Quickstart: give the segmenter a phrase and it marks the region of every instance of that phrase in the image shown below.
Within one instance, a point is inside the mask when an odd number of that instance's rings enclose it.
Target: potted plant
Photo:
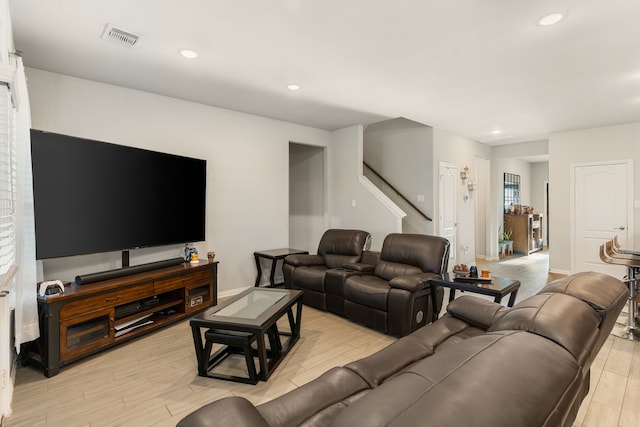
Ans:
[[[502,232],[502,226],[500,226],[499,231],[499,250],[500,254],[504,255],[513,253],[513,242],[511,238],[513,230],[509,229],[508,231]]]

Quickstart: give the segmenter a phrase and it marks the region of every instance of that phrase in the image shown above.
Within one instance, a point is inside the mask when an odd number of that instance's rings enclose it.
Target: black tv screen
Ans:
[[[31,135],[36,244],[36,259],[42,259],[200,241],[205,241],[206,161],[197,159],[57,134],[32,130]]]

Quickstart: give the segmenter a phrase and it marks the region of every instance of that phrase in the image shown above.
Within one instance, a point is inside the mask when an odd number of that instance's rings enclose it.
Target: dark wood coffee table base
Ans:
[[[296,290],[282,290],[260,289],[261,292],[285,292],[287,296],[254,319],[247,319],[221,316],[217,317],[215,313],[258,288],[252,288],[235,297],[196,316],[190,321],[198,367],[198,376],[255,384],[260,380],[266,381],[300,337],[303,292]],[[247,378],[215,372],[214,368],[231,354],[243,354],[247,365]],[[276,323],[286,313],[291,331],[279,331]],[[212,344],[221,344],[225,346],[211,355]],[[260,370],[256,372],[253,357],[258,357]],[[265,335],[270,343],[267,349]]]

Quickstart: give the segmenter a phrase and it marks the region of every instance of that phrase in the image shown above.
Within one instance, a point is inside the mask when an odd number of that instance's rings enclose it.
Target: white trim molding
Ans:
[[[15,66],[11,64],[0,64],[0,82],[10,85],[12,85],[14,80],[15,72]]]

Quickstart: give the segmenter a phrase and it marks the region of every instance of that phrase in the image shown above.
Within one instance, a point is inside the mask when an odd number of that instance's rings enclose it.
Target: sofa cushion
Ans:
[[[424,272],[418,267],[413,265],[412,265],[382,260],[376,264],[374,272],[375,275],[384,279],[388,281],[398,276],[418,275]]]
[[[610,276],[601,273],[589,272],[582,272],[556,280],[546,285],[539,293],[561,293],[578,298],[606,312],[616,309],[621,299],[625,300],[624,291],[624,285],[618,280]]]
[[[604,343],[608,337],[610,331],[615,325],[618,315],[627,301],[628,295],[628,289],[622,282],[615,278],[601,273],[589,272],[582,272],[557,280],[545,286],[541,292],[553,292],[562,293],[573,296],[582,300],[589,304],[598,314],[601,318],[600,332],[593,347],[599,349]]]
[[[336,409],[343,409],[348,406],[347,403],[353,400],[353,395],[369,388],[368,384],[359,376],[352,371],[343,367],[337,367],[329,370],[313,381],[295,389],[285,395],[272,400],[257,407],[259,411],[271,427],[286,426],[299,426],[316,414],[333,406],[335,411],[328,411],[327,415],[335,416]]]
[[[597,336],[600,319],[594,310],[586,303],[576,298],[564,294],[554,293],[545,293],[532,296],[520,302],[502,316],[490,327],[488,331],[521,330],[539,335],[551,340],[565,348],[582,364],[593,356],[590,352]]]
[[[473,336],[483,334],[484,331],[469,327],[467,323],[453,317],[448,316],[435,323],[429,324],[417,330],[411,334],[403,337],[381,350],[368,357],[353,362],[345,366],[358,374],[373,388],[378,386],[390,377],[415,362],[433,354],[436,348],[454,336],[461,334],[470,329],[474,329]]]
[[[293,282],[297,288],[308,289],[321,292],[324,291],[324,280],[327,267],[323,266],[303,266],[296,268],[293,272]]]
[[[518,426],[560,426],[576,407],[575,396],[583,392],[581,370],[576,360],[563,348],[544,338],[521,331],[490,333],[471,338],[455,346],[419,361],[353,403],[349,410],[339,413],[331,425],[340,426],[401,426],[424,425],[444,427],[475,426],[509,427]]]
[[[422,272],[430,272],[438,274],[444,273],[448,264],[449,241],[442,237],[416,234],[394,233],[386,236],[382,248],[380,256],[380,261],[386,261],[391,263],[402,264],[413,266],[417,266]],[[375,274],[385,278],[388,280],[398,275],[417,274],[410,272],[395,272],[395,267],[391,269],[391,264],[378,271],[377,266]]]
[[[344,296],[346,300],[362,305],[387,312],[387,301],[390,288],[388,282],[376,276],[370,275],[364,275],[362,276],[351,276],[346,280],[344,290]]]
[[[368,249],[368,245],[370,241],[370,233],[360,230],[336,229],[330,229],[325,231],[319,243],[317,254],[323,256],[330,254],[337,254],[355,256],[357,260],[351,262],[358,262],[363,251]],[[340,266],[335,266],[335,268]]]

